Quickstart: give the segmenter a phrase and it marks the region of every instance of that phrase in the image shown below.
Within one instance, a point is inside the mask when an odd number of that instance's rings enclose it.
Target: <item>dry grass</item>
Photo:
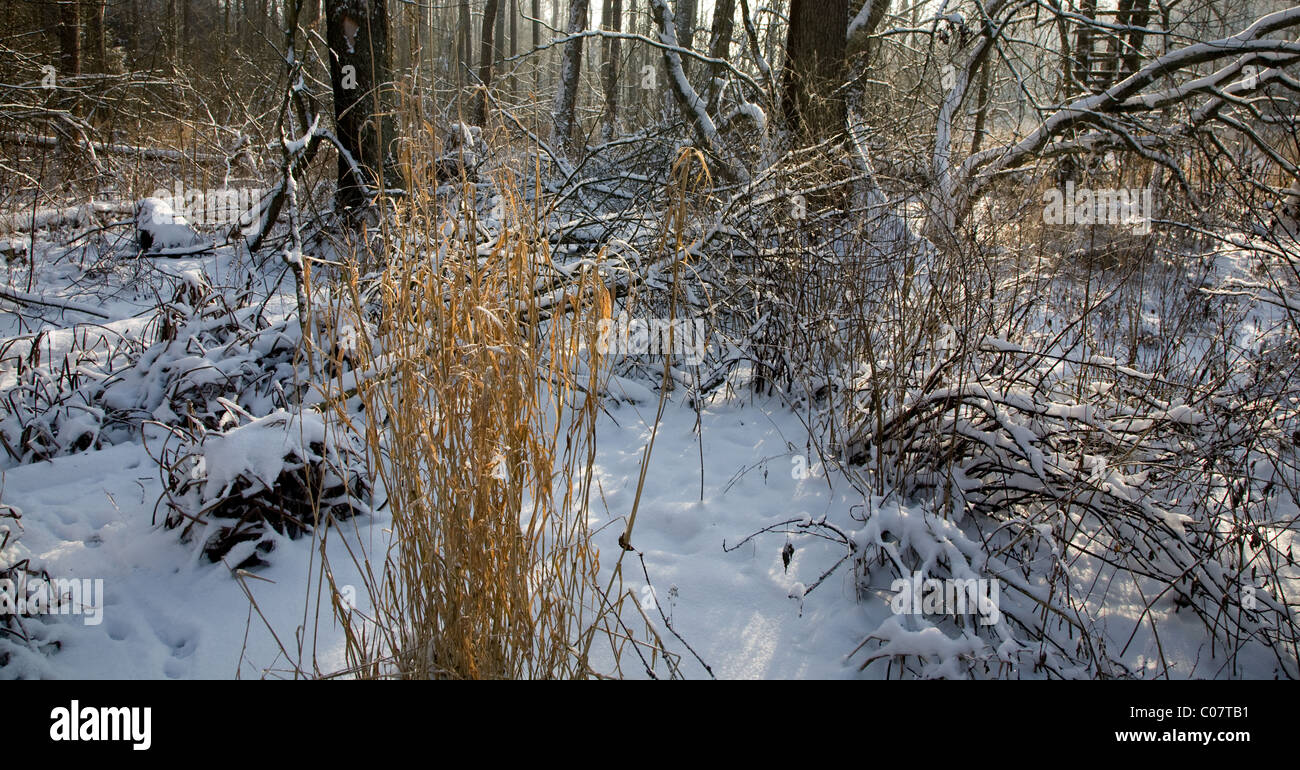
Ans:
[[[609,312],[610,299],[594,268],[582,271],[577,288],[546,309],[537,295],[551,257],[535,226],[537,214],[507,200],[508,215],[490,252],[480,257],[473,211],[441,212],[437,202],[418,195],[397,204],[396,216],[380,241],[389,245],[380,277],[363,281],[356,264],[377,258],[373,252],[347,261],[331,317],[365,318],[354,344],[343,345],[336,326],[329,347],[336,356],[349,349],[357,371],[380,373],[355,386],[338,380],[338,416],[365,437],[376,482],[385,492],[392,517],[392,544],[379,559],[355,553],[374,614],[367,618],[336,602],[336,611],[346,630],[349,673],[366,677],[445,678],[571,678],[590,674],[578,641],[589,626],[598,562],[587,527],[599,369],[586,353],[594,348],[596,316]]]

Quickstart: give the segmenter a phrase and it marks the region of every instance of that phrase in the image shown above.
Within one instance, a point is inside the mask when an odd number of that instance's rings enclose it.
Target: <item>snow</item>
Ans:
[[[155,252],[168,249],[185,248],[201,244],[203,240],[184,216],[176,213],[170,203],[160,198],[150,197],[141,200],[137,206],[136,221],[139,243],[142,249]]]
[[[541,49],[564,49],[554,102],[554,147],[535,133],[546,122],[544,96],[499,105],[488,131],[451,118],[435,73],[453,63],[440,56],[411,92],[417,134],[389,147],[398,160],[432,161],[437,190],[405,199],[457,214],[394,244],[385,209],[353,239],[332,237],[348,220],[329,207],[331,164],[301,165],[321,142],[335,146],[342,171],[365,177],[330,129],[313,90],[328,63],[287,50],[237,126],[194,115],[175,136],[160,119],[148,139],[67,113],[68,134],[6,137],[41,152],[40,174],[15,180],[0,218],[0,253],[10,269],[0,285],[0,568],[104,583],[96,624],[73,617],[30,618],[31,644],[0,617],[0,678],[276,678],[333,674],[345,667],[345,634],[321,599],[322,566],[365,615],[370,570],[398,548],[381,478],[363,481],[354,514],[271,531],[210,551],[231,529],[210,514],[279,509],[295,524],[304,495],[263,494],[325,480],[330,499],[351,505],[358,436],[430,391],[362,410],[363,396],[400,366],[408,350],[366,336],[396,319],[369,277],[338,281],[356,253],[410,248],[434,267],[429,290],[453,280],[462,238],[475,285],[496,286],[502,257],[539,259],[533,299],[465,306],[471,328],[513,332],[523,309],[564,324],[577,280],[598,272],[613,293],[594,292],[606,317],[662,304],[710,325],[705,360],[607,360],[574,390],[554,402],[600,395],[592,433],[555,433],[568,449],[593,441],[589,504],[547,517],[581,516],[595,551],[602,585],[644,611],[589,660],[596,672],[635,677],[808,678],[1297,677],[1294,598],[1300,395],[1294,396],[1296,250],[1272,223],[1153,241],[1132,264],[1081,263],[1013,190],[1031,172],[1048,182],[1052,158],[1087,153],[1089,177],[1146,175],[1134,154],[1165,168],[1147,189],[1168,191],[1168,213],[1223,214],[1166,176],[1197,166],[1195,132],[1217,120],[1233,143],[1256,138],[1225,185],[1255,180],[1258,194],[1300,206],[1295,166],[1245,130],[1290,118],[1232,120],[1298,89],[1300,6],[1268,14],[1230,38],[1196,40],[1209,27],[1194,19],[1148,40],[1121,80],[1056,98],[1038,39],[1078,15],[1027,13],[1033,2],[940,0],[894,14],[905,27],[874,35],[883,0],[854,0],[844,17],[852,49],[866,46],[846,87],[849,148],[830,143],[810,155],[773,115],[782,89],[762,50],[779,57],[788,22],[778,5],[744,5],[726,60],[692,57],[690,3],[649,0],[649,35],[588,29],[589,0],[572,0],[565,31]],[[644,129],[587,148],[577,144],[602,108],[582,46],[598,37],[637,41],[631,63],[658,62],[677,109],[657,98],[626,103],[628,121],[656,112]],[[208,218],[166,197],[134,198],[145,179],[206,179],[225,168],[225,178],[277,174],[237,224],[265,248],[211,238]],[[899,603],[899,582],[994,585],[994,613],[937,612]],[[521,462],[513,434],[463,455],[428,458],[502,481],[555,471]],[[671,162],[693,143],[711,171],[712,190],[669,187]],[[794,227],[785,205],[843,188],[840,211]],[[532,210],[522,250],[508,236],[515,210]],[[433,513],[478,481],[428,496]],[[1245,580],[1260,595],[1257,615],[1235,592]],[[348,53],[362,29],[351,16],[341,21]],[[373,305],[341,312],[353,287]],[[130,174],[101,163],[98,156],[132,159]],[[976,80],[988,86],[990,106],[972,103]],[[892,69],[925,58],[906,84]],[[830,156],[851,175],[817,173]],[[365,457],[381,470],[400,452]],[[505,344],[483,349],[511,362]]]
[[[736,115],[748,118],[753,124],[756,129],[761,132],[765,130],[767,126],[767,115],[759,105],[752,102],[743,102],[737,106],[735,111]]]
[[[650,580],[623,565],[624,588],[637,597],[655,596],[676,633],[722,678],[879,678],[896,655],[910,655],[920,676],[966,677],[1010,666],[1024,676],[1069,673],[1055,657],[1035,670],[1036,651],[1011,629],[1007,612],[1031,619],[1054,600],[1048,586],[984,551],[959,506],[947,513],[895,496],[864,496],[844,470],[802,452],[808,441],[807,417],[774,398],[715,395],[696,409],[680,391],[669,398],[655,441],[632,539]],[[328,673],[343,668],[343,637],[326,607],[321,621],[298,627],[317,612],[311,582],[320,539],[275,537],[273,559],[252,578],[201,558],[201,551],[160,526],[162,485],[155,456],[174,435],[161,425],[146,421],[136,435],[108,427],[88,411],[71,410],[55,428],[65,446],[81,435],[110,436],[40,462],[6,463],[0,501],[24,512],[14,541],[4,555],[6,565],[26,558],[55,577],[102,578],[105,586],[104,622],[97,626],[61,618],[36,625],[62,648],[54,654],[24,648],[2,669],[0,677],[101,678],[211,678],[292,676],[292,665],[275,640],[295,640],[288,657],[310,671]],[[193,344],[198,330],[220,330],[226,317],[193,316],[171,342],[152,342],[136,367],[118,372],[112,352],[102,348],[82,366],[104,381],[103,406],[175,424],[174,397],[259,371],[298,339],[291,296],[276,295],[265,329],[239,342],[211,348]],[[251,391],[222,407],[235,416],[202,439],[203,498],[212,498],[242,478],[272,484],[290,456],[305,457],[326,440],[326,423],[313,411],[291,410]],[[1147,610],[1148,590],[1099,563],[1082,560],[1076,580],[1101,585],[1088,607],[1124,651],[1122,663],[1138,676],[1159,676],[1162,655],[1184,676],[1215,672],[1217,663],[1196,623],[1162,605]],[[660,395],[646,381],[615,376],[597,423],[595,477],[600,493],[589,517],[607,581],[636,493]],[[995,434],[965,423],[955,426],[999,451],[1029,458],[1023,473],[1005,479],[1010,488],[1032,488],[1059,463],[1009,410],[1132,431],[1150,427],[1076,403],[1044,401],[1028,391],[997,391],[972,383],[931,392],[930,398],[982,398],[1003,421]],[[893,614],[888,587],[894,577],[916,571],[933,578],[1001,580],[1002,620],[976,634],[945,619]],[[339,586],[363,585],[348,554],[363,545],[373,554],[386,549],[392,521],[380,507],[330,530],[324,546]],[[224,282],[241,285],[232,248],[176,261],[164,275],[182,294]],[[108,317],[102,328],[126,338],[143,338],[155,298],[123,296],[93,308]],[[1117,496],[1148,506],[1142,477],[1096,460],[1091,466],[1097,484]],[[75,349],[76,323],[50,311],[43,359],[57,361]],[[67,292],[72,270],[41,264],[35,293],[89,305]],[[654,610],[646,619],[681,659],[684,676],[708,677]],[[1151,508],[1177,537],[1191,537],[1195,522],[1171,508]],[[1203,419],[1190,405],[1162,404],[1157,418],[1184,426]],[[1255,649],[1242,652],[1240,671],[1270,677],[1271,658]],[[1024,529],[1058,559],[1052,528],[1033,520]],[[939,480],[960,495],[973,483],[959,472]],[[985,339],[984,346],[1013,356],[1020,348],[1008,340]],[[614,660],[597,646],[593,666],[608,671]],[[251,555],[252,542],[229,552],[227,565]],[[1113,358],[1097,355],[1079,363],[1115,367]],[[624,676],[648,675],[624,659]],[[483,311],[482,321],[499,325],[502,319]],[[1152,616],[1160,629],[1159,641],[1149,630]],[[246,589],[267,621],[252,611]]]
[[[203,462],[206,475],[204,498],[212,500],[222,495],[241,475],[259,479],[266,487],[272,487],[283,468],[285,457],[294,452],[300,457],[312,457],[309,446],[325,442],[326,429],[323,420],[313,412],[292,414],[281,408],[268,416],[254,420],[222,434],[208,437],[203,445]]]
[[[876,0],[866,0],[863,4],[861,8],[851,21],[848,28],[847,37],[851,40],[859,30],[866,26],[873,10]]]
[[[859,471],[811,451],[810,415],[784,401],[727,387],[696,405],[677,387],[656,427],[657,377],[611,376],[596,425],[595,502],[588,518],[602,562],[601,584],[610,579],[631,510],[639,511],[621,584],[635,597],[654,597],[669,621],[651,609],[645,618],[691,677],[710,675],[685,649],[686,642],[721,678],[876,678],[898,675],[897,658],[908,658],[910,675],[929,677],[1096,675],[1052,654],[1039,668],[1033,633],[1050,613],[1087,619],[1090,632],[1114,647],[1116,675],[1218,676],[1227,663],[1191,615],[1149,600],[1161,587],[1113,569],[1107,554],[1072,556],[1061,544],[1060,527],[1078,527],[1106,548],[1132,533],[1131,520],[1106,521],[1119,535],[1067,513],[1059,518],[1030,506],[992,518],[972,512],[983,482],[972,462],[915,474],[919,483],[944,493],[933,500],[891,488],[868,494]],[[228,568],[253,555],[254,542],[239,544],[217,565],[159,523],[167,509],[158,459],[169,444],[202,449],[183,470],[203,479],[201,501],[212,500],[250,480],[269,487],[291,463],[316,456],[329,437],[321,393],[309,391],[300,402],[254,386],[260,381],[292,382],[294,348],[301,338],[292,287],[273,283],[285,264],[310,262],[300,246],[287,246],[262,274],[229,245],[171,260],[88,259],[82,268],[54,246],[64,234],[38,232],[22,240],[34,260],[31,290],[0,286],[4,388],[55,377],[61,366],[92,383],[32,423],[52,436],[50,456],[3,459],[0,504],[22,510],[21,526],[0,518],[13,537],[0,568],[25,559],[56,577],[102,578],[106,585],[103,625],[58,619],[37,623],[43,640],[60,642],[58,652],[23,647],[0,672],[0,677],[207,678],[291,676],[293,664],[321,674],[344,666],[343,637],[326,608],[319,623],[311,578],[325,552],[341,587],[363,585],[349,553],[385,553],[392,523],[382,505],[328,531],[294,540],[277,535],[271,563],[252,574]],[[1102,397],[1124,379],[1158,382],[1108,351],[1057,351],[1038,382],[951,379],[890,406],[900,411],[937,405],[936,431],[988,449],[978,460],[997,460],[1004,498],[1047,489],[1077,467],[1088,482],[1071,489],[1083,505],[1113,499],[1141,512],[1177,542],[1204,536],[1205,524],[1151,493],[1150,474],[1095,449],[1064,456],[1050,434],[1077,430],[1124,441],[1160,429],[1175,436],[1206,428],[1214,413],[1205,402],[1148,394],[1140,416]],[[937,580],[997,580],[1002,587],[1001,618],[985,629],[943,618],[895,615],[889,601],[892,578],[913,573]],[[136,222],[158,248],[186,249],[199,241],[195,230],[160,199],[139,204]],[[1219,564],[1190,562],[1187,549],[1168,552],[1171,568],[1219,586],[1233,579]],[[1065,564],[1072,584],[1097,587],[1063,605],[1057,587],[1022,566]],[[1259,645],[1247,645],[1233,663],[1233,674],[1272,677],[1278,665]],[[1271,305],[1233,335],[1248,350],[1289,310]],[[1250,260],[1234,255],[1222,259],[1223,288],[1259,288]],[[1030,342],[983,335],[978,351],[1014,362],[1033,352]],[[106,212],[94,206],[51,210],[48,227],[86,227]],[[1089,387],[1096,403],[1050,383],[1084,369],[1103,372]],[[198,297],[211,290],[230,300],[249,285],[266,294],[206,312]],[[948,328],[932,346],[937,361],[966,344],[957,330]],[[344,389],[381,374],[393,358],[378,357],[372,370],[339,374]],[[506,203],[499,197],[483,200],[484,228],[500,229]],[[340,326],[340,351],[356,351],[359,320],[351,318]],[[845,389],[860,387],[866,375],[828,372],[824,381]],[[482,143],[474,130],[459,126],[450,133],[467,150]],[[475,321],[501,328],[509,318],[479,306]],[[593,258],[580,252],[555,270],[570,275]],[[216,425],[197,426],[187,410],[223,414]],[[510,478],[505,454],[491,458],[493,477]],[[596,647],[593,666],[612,671],[613,656]],[[652,434],[656,437],[640,495],[642,461]],[[649,676],[624,656],[624,676]],[[229,382],[249,383],[236,394],[215,395]],[[899,364],[883,357],[871,363],[883,371]],[[276,640],[294,640],[288,656]],[[12,361],[41,360],[35,370]],[[1215,490],[1226,507],[1231,491]]]
[[[722,678],[845,677],[854,672],[841,660],[859,641],[864,625],[850,580],[824,586],[799,604],[804,588],[796,574],[817,578],[816,564],[802,574],[800,564],[828,551],[820,545],[802,545],[788,575],[782,570],[779,539],[724,555],[722,541],[739,539],[799,504],[820,510],[852,501],[829,493],[823,482],[792,480],[784,442],[800,428],[793,414],[773,423],[758,409],[727,405],[705,413],[704,435],[707,457],[704,501],[699,500],[700,472],[692,409],[675,403],[660,430],[645,494],[653,504],[642,511],[634,536],[667,611],[666,586],[678,586],[671,613],[676,628]],[[1,671],[0,676],[192,678],[254,677],[275,668],[279,651],[270,633],[253,618],[237,579],[221,566],[195,560],[173,535],[152,525],[153,506],[160,492],[157,471],[142,445],[132,443],[8,470],[5,477],[4,500],[27,511],[18,556],[38,561],[55,575],[102,576],[106,586],[105,622],[100,627],[56,623],[56,636],[65,647],[57,656],[29,658]],[[289,432],[279,430],[290,418],[280,413],[233,430],[205,446],[211,485],[223,485],[244,469],[257,469],[264,479],[279,465],[286,443],[320,438],[320,425],[293,423]],[[601,421],[598,439],[615,448],[601,453],[597,471],[608,507],[592,523],[620,522],[635,492],[642,442],[649,436],[648,413],[623,405]],[[313,545],[307,539],[277,546],[275,562],[247,585],[283,639],[301,622]],[[345,542],[385,543],[388,518],[381,512],[336,532],[335,578],[342,584],[361,585],[344,551]],[[325,670],[342,666],[341,631],[326,625],[307,632]],[[603,530],[601,551],[616,553],[617,526]],[[743,471],[766,458],[764,468]]]

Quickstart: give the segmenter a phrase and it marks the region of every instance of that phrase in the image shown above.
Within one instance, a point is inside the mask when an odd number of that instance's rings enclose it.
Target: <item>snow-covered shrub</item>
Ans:
[[[20,614],[17,607],[0,606],[0,670],[4,670],[18,658],[50,654],[59,648],[59,641],[47,637],[43,615],[34,616],[26,613]],[[8,588],[4,601],[13,598],[15,590],[32,580],[48,581],[50,577],[44,570],[34,569],[27,559],[15,559],[13,546],[16,542],[22,514],[18,509],[10,505],[0,504],[0,581]],[[26,676],[20,671],[17,676]]]
[[[0,352],[0,359],[13,365],[13,381],[0,392],[0,445],[11,459],[20,463],[42,461],[61,455],[100,447],[113,441],[105,434],[106,414],[97,401],[97,392],[104,379],[128,366],[140,350],[139,345],[102,327],[84,326],[53,334],[43,331],[32,336],[10,340]]]
[[[1258,464],[1270,451],[1285,451],[1294,415],[1276,411],[1251,425],[1251,396],[1231,389],[1191,392],[1098,356],[1080,360],[1045,355],[990,337],[967,355],[952,355],[879,423],[865,426],[847,448],[849,463],[870,466],[904,499],[930,500],[949,535],[897,539],[890,558],[899,576],[915,568],[932,576],[936,568],[958,578],[962,561],[1006,583],[1066,619],[1096,616],[1095,600],[1069,577],[1104,566],[1118,568],[1156,610],[1190,610],[1228,650],[1259,643],[1272,650],[1284,675],[1297,676],[1295,651],[1300,632],[1289,591],[1291,530],[1270,494],[1286,474]],[[1093,675],[1116,675],[1094,651],[1073,661]],[[1065,641],[1011,613],[1033,640]],[[1087,637],[1086,623],[1075,623],[1065,637],[1079,641]],[[981,546],[963,540],[958,524],[980,533]],[[874,536],[868,544],[885,549],[885,540]],[[867,526],[880,530],[879,513]],[[910,548],[911,560],[897,554]]]
[[[1002,622],[987,627],[921,617],[891,620],[867,634],[853,659],[877,672],[913,676],[1140,676],[1131,649],[1106,649],[1104,625],[1117,619],[1140,626],[1158,666],[1165,665],[1154,626],[1175,612],[1194,615],[1208,631],[1209,646],[1234,664],[1242,650],[1273,655],[1277,676],[1299,676],[1293,547],[1296,479],[1294,349],[1282,320],[1262,322],[1250,296],[1286,309],[1295,306],[1273,287],[1290,283],[1275,259],[1264,258],[1266,281],[1222,281],[1235,270],[1197,239],[1095,237],[1115,233],[1072,234],[1090,249],[1079,254],[1043,253],[1042,227],[988,224],[978,234],[956,234],[960,248],[939,248],[919,237],[867,194],[860,228],[840,211],[773,189],[769,216],[731,222],[733,251],[714,265],[729,285],[719,321],[741,348],[755,383],[784,395],[806,418],[825,460],[837,461],[865,495],[859,529],[844,538],[861,595],[882,595],[896,578],[996,579],[1004,585]],[[1010,222],[1036,221],[1022,194],[998,212]],[[1246,263],[1286,250],[1275,244],[1238,259]]]
[[[264,416],[281,407],[304,389],[306,381],[295,359],[300,335],[296,321],[268,324],[259,307],[242,303],[196,277],[180,285],[171,301],[160,308],[156,321],[155,340],[132,365],[104,381],[95,400],[116,423],[135,427],[145,420],[156,420],[165,424],[185,426],[196,423],[213,430],[230,423],[230,413],[219,401],[226,398],[253,416]]]
[[[280,409],[263,418],[250,418],[233,407],[242,424],[219,433],[197,426],[193,432],[176,430],[158,458],[164,471],[165,491],[158,504],[165,508],[164,526],[179,530],[183,542],[194,544],[210,562],[225,561],[232,569],[265,565],[263,557],[275,548],[278,535],[293,540],[316,527],[367,512],[371,485],[354,438],[334,433],[319,414],[309,410],[294,414]]]
[[[455,183],[460,180],[462,171],[468,179],[476,179],[480,167],[484,161],[485,148],[483,144],[482,128],[457,121],[450,125],[443,137],[442,150],[434,160],[434,179],[441,183]]]
[[[18,667],[17,677],[25,677],[20,659],[34,656],[37,661],[42,657],[57,652],[61,646],[59,641],[50,637],[45,615],[24,615],[7,610],[0,615],[0,673],[10,665]],[[30,581],[50,581],[50,576],[46,572],[32,569],[28,562],[24,561],[8,566],[0,566],[0,579],[16,586],[24,585]]]

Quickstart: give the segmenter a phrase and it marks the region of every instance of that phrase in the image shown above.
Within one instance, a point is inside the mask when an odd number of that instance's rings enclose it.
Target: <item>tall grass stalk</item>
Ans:
[[[587,526],[600,367],[595,359],[596,318],[610,313],[610,298],[594,261],[557,305],[552,295],[544,308],[537,297],[551,263],[549,248],[536,223],[539,214],[522,206],[502,184],[505,216],[487,253],[478,247],[480,227],[471,208],[430,217],[439,204],[419,194],[397,203],[391,231],[384,234],[386,266],[375,278],[363,280],[357,265],[376,256],[344,261],[333,316],[369,318],[354,345],[333,344],[334,351],[353,350],[355,371],[377,373],[358,384],[338,382],[337,416],[365,436],[375,479],[386,494],[392,517],[391,542],[381,559],[354,552],[374,614],[364,615],[336,602],[336,615],[344,625],[349,673],[367,677],[444,678],[572,678],[592,674],[576,645],[590,626],[598,561]]]

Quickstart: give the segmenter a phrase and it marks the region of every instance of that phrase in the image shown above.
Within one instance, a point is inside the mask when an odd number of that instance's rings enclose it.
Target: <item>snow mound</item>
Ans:
[[[196,542],[198,550],[212,562],[225,561],[231,568],[252,568],[268,564],[262,557],[274,550],[280,538],[294,539],[322,524],[369,512],[370,484],[355,437],[333,435],[321,415],[308,409],[296,414],[280,409],[265,417],[254,418],[225,432],[198,431],[165,452],[163,462],[169,477],[161,501],[169,511],[164,524],[171,529],[180,529],[182,542]]]
[[[187,220],[173,210],[171,204],[161,198],[149,197],[141,200],[137,205],[136,219],[137,239],[141,249],[147,253],[176,248],[186,248],[202,244],[203,240]]]

